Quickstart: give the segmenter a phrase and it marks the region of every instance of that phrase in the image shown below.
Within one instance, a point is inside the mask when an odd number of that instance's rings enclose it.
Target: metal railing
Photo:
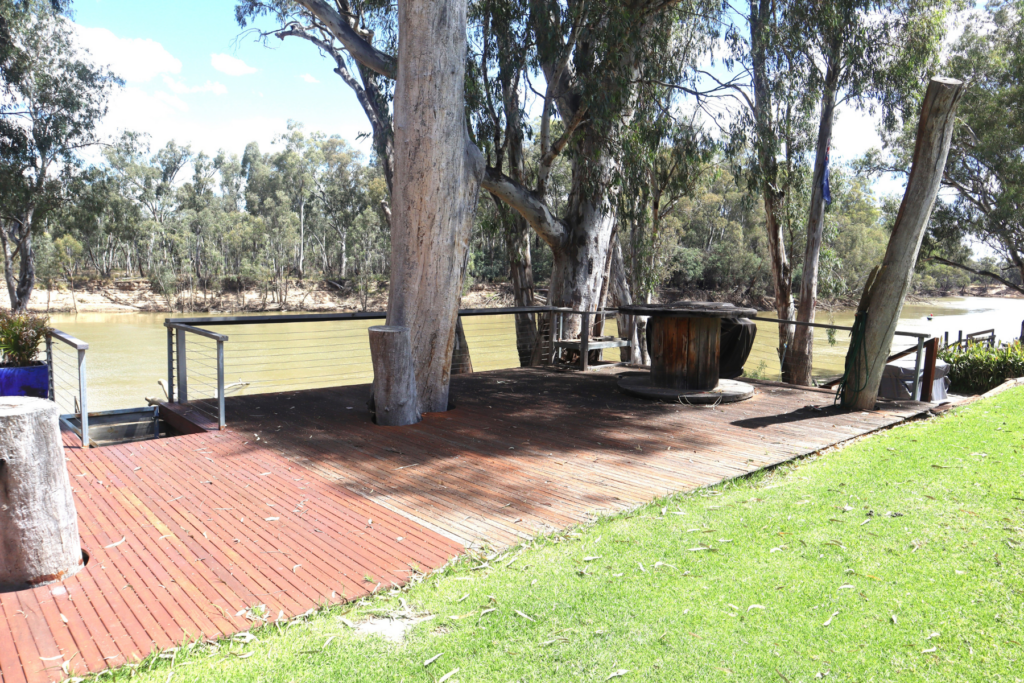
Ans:
[[[61,420],[64,425],[76,432],[79,436],[83,447],[89,448],[89,416],[87,394],[86,363],[86,354],[89,344],[59,330],[51,329],[46,338],[46,361],[49,371],[49,396],[58,406],[61,411]],[[78,419],[78,427],[72,421],[73,417]],[[54,340],[60,343],[55,345]]]
[[[222,430],[226,425],[225,396],[233,392],[255,394],[348,385],[373,381],[367,328],[387,318],[384,312],[296,314],[178,318],[165,320],[167,344],[168,400],[172,402],[187,403],[217,422]],[[458,311],[463,335],[458,335],[451,374],[555,363],[566,348],[581,348],[579,367],[586,369],[588,352],[612,344],[589,339],[590,320],[601,314],[547,306],[491,309],[465,309]],[[582,340],[561,340],[561,334],[551,335],[565,329],[562,319],[571,314],[584,316]],[[211,331],[209,327],[230,327],[230,335]],[[464,339],[467,349],[457,348]]]
[[[813,327],[812,364],[812,377],[815,382],[824,386],[834,385],[836,376],[842,376],[849,344],[849,334],[839,336],[838,332],[851,333],[853,328],[829,324],[788,321],[757,316],[752,319],[759,322]],[[752,373],[745,376],[772,375],[759,378],[770,379],[781,376],[781,363],[777,347],[778,337],[759,335],[756,339],[746,366],[751,368],[751,363],[757,363]],[[915,371],[912,393],[913,401],[921,398],[921,374],[925,357],[925,342],[932,335],[925,333],[895,331],[893,335],[915,339],[915,346],[897,353],[898,356],[915,354]]]

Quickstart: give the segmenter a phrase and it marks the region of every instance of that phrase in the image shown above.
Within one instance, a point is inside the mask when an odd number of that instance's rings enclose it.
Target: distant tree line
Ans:
[[[732,11],[711,3],[552,3],[521,0],[481,0],[472,3],[467,94],[471,133],[488,163],[469,244],[466,273],[474,281],[508,282],[519,306],[547,301],[580,307],[653,298],[665,286],[772,304],[780,316],[814,318],[800,303],[854,297],[883,253],[898,202],[871,194],[869,173],[904,171],[914,136],[908,128],[927,74],[940,71],[972,82],[946,176],[952,193],[937,211],[925,255],[999,275],[1012,285],[1024,274],[1019,215],[1021,132],[1019,99],[1021,2],[993,4],[938,62],[948,7],[936,2],[752,3]],[[100,142],[95,131],[118,79],[75,47],[61,3],[1,0],[0,61],[4,76],[0,126],[0,225],[6,282],[13,307],[24,307],[37,279],[50,289],[83,278],[144,278],[173,305],[189,305],[189,294],[260,290],[265,306],[281,306],[295,282],[322,282],[367,298],[389,280],[392,165],[391,82],[385,74],[355,67],[319,3],[247,0],[238,4],[239,23],[263,22],[260,37],[307,40],[333,59],[340,78],[358,97],[373,132],[373,154],[368,160],[337,136],[308,131],[293,121],[269,151],[250,143],[240,157],[222,150],[213,155],[171,141],[156,149],[143,135],[128,131],[102,147],[103,163],[83,164],[81,151]],[[878,110],[892,155],[876,153],[850,167],[826,162],[839,105]],[[389,7],[369,2],[333,2],[345,22],[393,49],[395,20]],[[922,288],[955,290],[982,276],[923,259],[917,277]],[[968,239],[989,244],[999,258],[969,263]],[[779,340],[782,357],[801,344],[792,328]],[[541,115],[526,102],[529,92],[541,99]],[[800,354],[790,358],[790,377],[800,373]],[[824,200],[824,169],[828,168],[831,204]]]

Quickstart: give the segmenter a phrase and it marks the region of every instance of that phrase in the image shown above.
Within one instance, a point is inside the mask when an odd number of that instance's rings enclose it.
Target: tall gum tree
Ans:
[[[392,262],[387,325],[410,327],[419,413],[447,410],[449,381],[460,291],[465,271],[469,237],[484,165],[483,157],[468,136],[464,103],[464,87],[467,41],[467,0],[399,0],[395,24],[388,24],[390,8],[386,3],[366,3],[361,7],[346,1],[307,0],[264,2],[245,0],[235,8],[240,24],[262,14],[273,13],[284,26],[274,34],[284,37],[295,36],[308,40],[335,58],[337,72],[355,90],[374,129],[374,139],[391,187]],[[374,45],[374,33],[363,20],[378,15],[385,26],[397,28],[397,57]],[[393,129],[387,125],[387,106],[379,94],[389,86],[379,78],[394,78]],[[361,83],[352,77],[346,61],[352,60],[360,73]]]
[[[109,91],[121,82],[106,69],[97,68],[78,51],[70,24],[64,17],[51,13],[49,4],[30,4],[34,11],[6,17],[15,20],[5,25],[4,51],[17,51],[19,75],[15,80],[5,68],[4,77],[7,90],[0,118],[0,243],[3,249],[5,278],[12,309],[21,310],[27,306],[35,285],[35,266],[33,236],[47,213],[60,205],[64,198],[69,182],[80,166],[79,151],[100,141],[95,128],[106,113]]]
[[[794,3],[785,6],[783,22],[790,33],[785,38],[792,52],[801,56],[807,91],[818,94],[819,123],[813,161],[812,180],[806,230],[806,242],[796,316],[798,322],[814,323],[818,292],[820,256],[825,227],[824,181],[837,110],[845,104],[868,110],[881,109],[883,126],[893,128],[897,120],[912,112],[919,86],[935,62],[944,34],[945,0],[901,0],[896,2],[872,0],[837,0],[829,3]],[[813,348],[813,327],[797,325],[789,349],[788,382],[809,386],[812,382]]]
[[[619,176],[621,136],[634,117],[639,84],[652,78],[666,78],[664,70],[688,66],[672,60],[672,32],[679,22],[700,23],[714,15],[714,8],[697,3],[647,1],[615,2],[554,2],[550,0],[531,0],[522,4],[530,35],[536,47],[530,62],[544,78],[543,105],[538,134],[539,158],[529,186],[503,172],[502,168],[489,165],[482,187],[515,208],[554,252],[549,297],[550,304],[591,311],[600,306],[606,273],[616,273],[618,300],[630,296],[615,239],[615,192]],[[562,215],[556,215],[549,200],[547,183],[554,160],[564,154],[571,169],[571,182]],[[563,332],[571,337],[579,333],[580,318],[573,316]],[[552,124],[556,116],[562,122],[557,135]]]

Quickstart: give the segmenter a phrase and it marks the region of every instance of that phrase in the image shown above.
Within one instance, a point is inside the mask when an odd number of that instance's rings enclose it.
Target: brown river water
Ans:
[[[227,395],[276,391],[368,382],[372,377],[365,329],[381,321],[347,321],[339,323],[266,324],[210,328],[230,336],[225,346]],[[167,376],[167,340],[163,320],[179,316],[165,313],[85,313],[51,315],[51,325],[91,344],[87,354],[89,412],[143,406],[147,397],[164,397],[157,380]],[[947,331],[954,340],[959,330],[967,333],[993,329],[1001,341],[1019,337],[1024,314],[1023,299],[991,298],[946,298],[905,306],[898,330],[942,336]],[[464,323],[475,371],[518,367],[512,315],[465,318]],[[214,345],[190,335],[188,352],[191,399],[213,395]],[[773,323],[758,322],[758,337],[746,369],[769,379],[778,377],[777,328]],[[815,335],[815,376],[824,377],[841,373],[848,342],[848,333],[839,331],[831,341],[821,329]],[[853,311],[821,312],[817,316],[817,322],[848,326],[853,322]],[[902,349],[917,343],[911,338],[896,338],[893,349]],[[56,343],[63,360],[59,372],[66,372],[72,357]],[[61,397],[57,398],[67,412],[73,411]],[[613,324],[606,332],[615,333]],[[771,311],[763,317],[775,317]]]

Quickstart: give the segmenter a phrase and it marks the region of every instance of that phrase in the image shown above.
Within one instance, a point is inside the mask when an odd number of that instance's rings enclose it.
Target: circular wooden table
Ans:
[[[629,315],[649,317],[647,332],[651,341],[651,373],[626,374],[620,377],[619,386],[629,393],[650,398],[686,400],[693,403],[731,402],[749,398],[754,393],[751,386],[741,382],[719,379],[721,318],[755,317],[756,310],[725,303],[703,302],[678,302],[674,304],[621,306],[619,310]]]

